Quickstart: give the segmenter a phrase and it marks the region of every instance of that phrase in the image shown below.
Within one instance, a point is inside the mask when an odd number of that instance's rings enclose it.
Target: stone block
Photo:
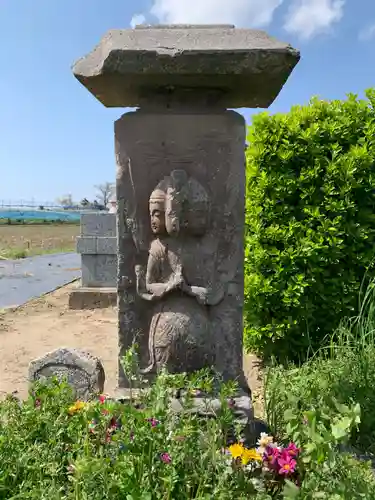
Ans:
[[[96,254],[97,252],[97,237],[93,236],[78,236],[76,240],[76,247],[77,253],[82,254]]]
[[[69,308],[74,310],[91,309],[115,307],[117,303],[117,291],[115,287],[82,287],[71,291],[69,297]]]
[[[111,214],[106,212],[100,213],[102,212],[88,212],[90,213],[81,214],[81,236],[101,236],[116,237],[116,214]]]
[[[29,366],[29,380],[31,383],[37,381],[55,377],[60,380],[66,379],[73,389],[77,399],[88,400],[95,395],[104,391],[105,374],[103,366],[99,359],[84,351],[64,347],[55,350],[31,362]]]
[[[102,255],[116,255],[117,251],[117,238],[115,237],[101,237],[101,236],[97,238],[96,247],[96,253]]]
[[[286,43],[276,40],[263,31],[248,29],[236,29],[231,25],[161,25],[109,31],[92,52],[75,63],[73,70],[75,77],[101,102],[108,107],[136,107],[150,101],[150,96],[159,96],[164,92],[170,100],[173,93],[178,94],[179,89],[189,89],[177,98],[185,102],[192,96],[193,101],[197,103],[199,89],[202,89],[202,98],[230,108],[251,107],[267,108],[274,101],[301,56],[299,52]]]
[[[82,255],[82,285],[89,287],[116,287],[117,283],[117,255],[103,255],[97,254],[93,255],[87,254]]]

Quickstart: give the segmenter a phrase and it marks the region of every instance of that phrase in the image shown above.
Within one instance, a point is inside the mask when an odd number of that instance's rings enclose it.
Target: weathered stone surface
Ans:
[[[97,252],[97,237],[95,236],[78,236],[76,239],[76,249],[77,253],[82,254],[96,254]]]
[[[245,178],[244,160],[245,124],[243,117],[233,111],[211,112],[207,109],[199,113],[185,109],[171,113],[139,111],[126,114],[115,124],[117,172],[118,228],[119,338],[121,354],[136,340],[140,347],[142,365],[149,374],[166,364],[171,371],[188,371],[213,365],[225,380],[238,379],[241,386],[247,388],[242,369],[243,242],[244,234],[244,200]],[[188,210],[189,225],[181,230],[181,239],[170,234],[159,238],[151,232],[150,216],[157,200],[158,190],[167,195],[165,209],[160,208],[167,227],[170,214],[175,210],[174,204],[178,199],[178,187],[168,184],[172,172],[177,169],[185,178],[180,193]],[[155,288],[169,288],[172,293],[156,301],[151,282],[153,277],[150,260],[151,253],[158,259],[168,258],[159,267],[161,274],[154,278]],[[180,289],[179,269],[182,269],[183,281],[193,289],[193,294]],[[120,387],[128,383],[120,369]],[[182,227],[185,215],[180,212]],[[129,232],[133,239],[133,244],[129,244]]]
[[[108,107],[135,107],[150,102],[151,97],[159,102],[180,101],[185,102],[190,99],[194,102],[216,103],[226,107],[257,107],[266,108],[274,101],[299,59],[299,52],[288,44],[272,38],[262,31],[247,29],[235,29],[233,25],[209,26],[164,25],[160,26],[141,27],[131,30],[111,30],[103,38],[99,44],[90,54],[76,62],[73,68],[74,75],[98,100]],[[199,88],[202,93],[198,99]]]
[[[115,307],[117,303],[117,289],[114,287],[81,287],[71,291],[69,297],[69,308],[74,310],[91,309]]]
[[[105,237],[97,236],[78,236],[77,239],[77,253],[86,254],[114,255],[115,255],[117,251],[117,238],[113,237],[103,236]]]
[[[95,212],[81,215],[81,234],[77,239],[77,253],[81,253],[82,287],[116,287],[117,281],[117,248],[116,225],[116,214],[102,213]],[[73,301],[76,305],[80,301]]]
[[[196,414],[203,417],[216,417],[220,414],[222,407],[220,399],[206,396],[198,396],[191,399],[191,407],[185,409],[183,401],[181,398],[173,398],[171,401],[171,408],[173,411],[178,413],[185,412]],[[244,428],[249,421],[253,419],[254,415],[252,402],[249,396],[242,395],[234,398],[231,401],[231,407],[237,423],[241,425]]]
[[[110,214],[106,212],[89,212],[81,215],[81,236],[99,236],[116,237],[116,218],[115,214]]]
[[[82,254],[82,286],[89,287],[116,287],[116,282],[117,258],[116,254],[112,255],[104,255],[96,254],[92,255],[88,254]]]
[[[29,366],[29,382],[56,377],[60,380],[67,379],[67,381],[73,388],[78,399],[87,400],[99,392],[103,392],[104,388],[105,376],[104,369],[100,360],[86,352],[76,349],[71,349],[65,347],[46,354],[42,357],[32,361]]]

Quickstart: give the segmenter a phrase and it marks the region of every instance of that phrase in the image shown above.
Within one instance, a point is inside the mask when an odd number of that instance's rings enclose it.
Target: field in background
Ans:
[[[71,252],[75,251],[75,242],[80,230],[80,224],[28,224],[12,225],[0,224],[0,258],[13,259],[22,258],[35,255],[50,253],[56,253]]]

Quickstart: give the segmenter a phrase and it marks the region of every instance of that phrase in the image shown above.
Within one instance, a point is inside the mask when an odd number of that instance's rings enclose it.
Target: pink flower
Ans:
[[[165,452],[160,455],[160,457],[162,462],[166,464],[170,464],[172,460],[169,454]]]
[[[160,422],[158,421],[160,420],[158,420],[153,417],[152,418],[148,418],[147,421],[151,424],[151,428],[152,426],[153,428],[158,426]]]
[[[274,446],[267,446],[263,455],[263,462],[269,466],[267,467],[274,468],[277,466],[278,459],[280,458],[280,449]]]
[[[286,453],[282,453],[282,455],[278,460],[278,464],[279,468],[278,473],[281,475],[289,475],[295,472],[295,471],[297,463],[286,451]]]
[[[231,397],[228,401],[228,407],[232,409],[235,408],[236,403],[234,399],[232,398]]]
[[[286,449],[285,449],[289,456],[294,458],[298,456],[300,452],[300,448],[297,448],[297,447],[294,442],[293,444],[291,441]]]
[[[103,394],[102,393],[99,397],[99,401],[101,404],[105,404],[104,403],[106,400],[106,396]]]

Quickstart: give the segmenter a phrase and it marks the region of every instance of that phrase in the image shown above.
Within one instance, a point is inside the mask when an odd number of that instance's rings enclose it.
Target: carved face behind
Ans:
[[[151,228],[153,233],[157,235],[165,233],[166,228],[165,221],[165,215],[163,211],[159,209],[153,209],[151,213]]]
[[[188,231],[195,236],[202,236],[206,231],[208,227],[208,213],[209,213],[207,204],[203,203],[191,206],[187,211],[186,223]]]
[[[182,208],[182,201],[180,198],[180,194],[173,191],[167,193],[166,199],[165,210],[165,222],[166,230],[170,236],[174,236],[178,234],[180,230],[181,226]]]

